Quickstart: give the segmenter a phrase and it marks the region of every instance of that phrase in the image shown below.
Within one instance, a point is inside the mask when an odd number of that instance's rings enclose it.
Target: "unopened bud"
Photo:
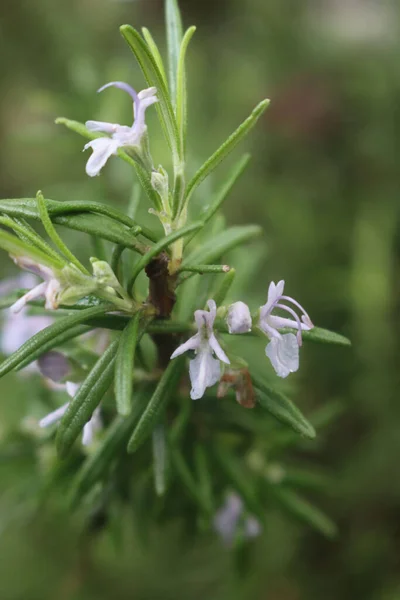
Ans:
[[[252,326],[252,321],[250,311],[248,307],[244,302],[238,301],[231,305],[228,310],[227,320],[226,318],[229,333],[234,334],[246,333],[250,331]]]

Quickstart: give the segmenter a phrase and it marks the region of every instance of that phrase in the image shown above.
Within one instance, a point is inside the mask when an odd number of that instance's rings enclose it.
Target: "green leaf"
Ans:
[[[213,488],[211,475],[213,471],[210,464],[205,450],[203,446],[196,443],[194,455],[197,477],[202,496],[204,501],[204,505],[208,507],[208,511],[211,515],[214,511]]]
[[[120,338],[116,359],[115,370],[115,395],[117,410],[120,415],[126,416],[131,412],[133,383],[133,371],[136,346],[139,339],[139,326],[141,313],[137,312],[135,316],[130,321],[124,330]]]
[[[208,264],[216,261],[232,249],[258,236],[262,233],[261,227],[254,225],[248,225],[246,226],[237,226],[227,229],[220,234],[217,239],[213,238],[207,240],[200,246],[194,249],[184,260],[181,267],[183,270],[187,265],[200,264]]]
[[[168,248],[172,243],[181,238],[202,227],[202,223],[195,222],[180,229],[172,232],[172,233],[158,241],[145,255],[141,257],[134,267],[133,273],[129,284],[128,289],[131,289],[138,275],[152,260],[154,258],[164,250]]]
[[[248,509],[252,512],[259,518],[261,522],[265,523],[265,516],[264,511],[258,500],[258,495],[255,487],[254,486],[254,479],[250,481],[246,477],[245,473],[240,462],[220,446],[218,448],[214,446],[212,449],[213,451],[213,455],[228,481],[243,499]]]
[[[103,136],[103,134],[89,131],[83,123],[73,120],[62,117],[55,118],[55,124],[61,124],[65,126],[72,131],[88,139],[92,140]]]
[[[171,449],[171,460],[176,473],[194,501],[197,503],[200,509],[208,514],[210,508],[203,495],[203,491],[193,477],[191,470],[187,464],[182,453],[178,448]]]
[[[256,123],[259,118],[268,106],[270,100],[264,100],[257,105],[251,114],[231,135],[206,162],[202,165],[188,185],[186,196],[186,202],[188,202],[195,189],[200,185],[205,178],[207,178],[223,159],[228,156],[239,142],[246,136]]]
[[[175,392],[184,364],[184,357],[179,357],[171,361],[162,375],[154,392],[135,429],[128,443],[128,452],[135,452],[150,434],[158,420],[170,397]]]
[[[46,208],[50,217],[54,217],[71,213],[78,213],[91,212],[104,215],[125,225],[129,228],[137,228],[139,234],[142,230],[133,219],[127,215],[114,208],[101,203],[90,201],[58,201],[45,199]],[[0,212],[17,217],[28,217],[36,220],[40,220],[37,204],[35,198],[23,198],[19,199],[6,199],[0,200]]]
[[[244,154],[232,168],[222,186],[217,192],[211,201],[210,205],[206,208],[205,212],[199,215],[204,224],[208,223],[219,209],[229,194],[238,179],[249,163],[251,157],[250,154]],[[189,244],[196,234],[195,233],[186,240],[185,247]]]
[[[125,418],[120,417],[116,417],[108,429],[104,438],[96,451],[87,458],[73,485],[72,496],[72,505],[76,507],[82,498],[97,482],[105,477],[113,463],[126,451],[125,448],[132,430],[136,425],[148,399],[148,387],[137,390],[135,397],[135,405],[129,416]]]
[[[35,246],[31,245],[5,230],[0,229],[0,247],[11,255],[29,257],[38,263],[53,269],[61,269],[65,264],[60,258],[57,262],[53,255],[45,253]]]
[[[166,88],[168,87],[165,69],[161,54],[155,41],[150,32],[147,28],[143,27],[142,30],[143,36],[156,63],[160,73],[162,76],[164,84]]]
[[[124,246],[142,254],[146,247],[140,242],[135,239],[136,232],[133,230],[129,230],[124,226],[116,221],[104,216],[92,213],[86,213],[58,216],[53,219],[56,224],[92,235],[97,236],[101,238]]]
[[[100,357],[80,387],[74,398],[71,401],[66,412],[62,418],[57,432],[56,441],[56,446],[60,457],[65,457],[85,425],[90,419],[93,413],[112,383],[114,375],[114,366],[116,354],[118,347],[118,339],[110,344],[106,351]]]
[[[235,269],[231,268],[229,272],[222,280],[211,296],[215,301],[218,306],[222,305],[235,279],[236,273]]]
[[[184,271],[202,274],[207,273],[227,273],[232,269],[227,265],[186,265],[178,269],[179,273]]]
[[[178,131],[181,145],[181,156],[184,156],[187,122],[187,99],[186,80],[185,63],[187,48],[192,37],[196,30],[196,27],[190,27],[186,32],[181,43],[177,71],[176,107],[176,115]]]
[[[274,486],[274,494],[279,504],[290,514],[318,531],[328,538],[334,538],[337,534],[337,528],[334,522],[319,509],[314,506],[295,492],[291,490],[282,487]]]
[[[322,328],[315,327],[308,331],[302,331],[302,336],[305,341],[328,344],[333,344],[347,346],[351,346],[351,341],[347,338],[341,335]],[[287,331],[296,333],[297,330],[287,329]]]
[[[151,52],[148,46],[137,31],[129,25],[123,25],[120,29],[122,35],[128,44],[135,56],[149,86],[155,86],[157,89],[157,95],[159,102],[155,105],[157,110],[162,127],[167,141],[174,155],[178,155],[179,141],[176,120],[168,91],[165,85],[163,77]]]
[[[302,414],[300,410],[285,396],[272,388],[260,378],[252,374],[252,381],[254,386],[257,391],[257,399],[260,406],[266,409],[278,420],[292,428],[293,430],[310,439],[314,439],[316,435],[314,428]]]
[[[149,231],[144,232],[141,227],[137,226],[133,220],[117,211],[99,203],[72,201],[74,202],[59,202],[51,200],[46,200],[46,207],[53,222],[60,225],[108,240],[139,251],[142,245],[134,239],[139,233],[150,235],[149,239],[156,239]],[[0,200],[0,212],[13,216],[33,218],[40,221],[39,213],[36,207],[36,199]]]
[[[77,267],[82,273],[88,274],[87,270],[74,255],[64,243],[56,231],[49,216],[44,198],[41,192],[39,191],[36,198],[39,216],[47,234],[57,248],[69,263],[71,263]]]
[[[166,490],[166,479],[167,457],[167,450],[165,430],[164,424],[160,423],[155,426],[152,435],[153,461],[153,467],[155,490],[158,496],[163,496]]]
[[[47,343],[52,341],[55,337],[69,330],[77,325],[83,324],[89,322],[91,318],[94,318],[105,314],[109,311],[116,308],[111,305],[104,304],[104,305],[77,311],[67,317],[58,320],[53,324],[36,334],[26,342],[15,352],[6,359],[0,366],[0,377],[18,367],[29,357]]]
[[[144,190],[149,200],[154,206],[158,211],[162,210],[162,203],[160,198],[158,194],[152,186],[150,176],[142,166],[119,147],[117,153],[123,160],[129,164],[134,167],[135,171],[140,183]]]
[[[64,263],[60,258],[59,254],[46,242],[26,223],[24,223],[22,219],[13,219],[9,216],[0,216],[0,224],[5,226],[13,230],[21,240],[38,248],[42,252],[47,255],[48,255],[61,267]]]
[[[40,346],[36,351],[31,353],[23,362],[18,365],[17,369],[19,370],[24,368],[36,360],[41,356],[52,349],[60,347],[67,342],[86,333],[92,329],[85,325],[77,325],[68,329],[64,332],[56,336],[46,343]]]
[[[172,98],[175,99],[177,90],[177,75],[180,50],[182,39],[182,20],[177,0],[166,0],[165,5],[165,13],[168,55],[169,79],[170,94]]]

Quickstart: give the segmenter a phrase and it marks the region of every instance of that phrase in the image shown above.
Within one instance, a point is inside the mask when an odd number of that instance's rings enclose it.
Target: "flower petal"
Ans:
[[[195,359],[191,360],[190,363],[189,371],[192,387],[190,395],[193,400],[201,398],[204,394],[206,388],[210,387],[219,381],[221,374],[219,361],[213,358],[211,353],[211,349],[206,348],[199,351]]]
[[[298,329],[298,322],[294,320],[274,315],[270,315],[267,319],[269,326],[278,329],[289,328]],[[301,324],[301,329],[306,331],[312,329],[309,325],[303,322]]]
[[[120,89],[126,92],[130,95],[132,99],[135,104],[138,102],[138,98],[141,94],[138,95],[134,89],[128,84],[124,82],[118,81],[113,81],[115,82],[110,82],[104,85],[96,91],[99,93],[106,89],[110,87],[115,87]]]
[[[93,441],[95,435],[98,431],[102,429],[102,422],[101,418],[100,407],[97,407],[93,413],[91,418],[85,425],[83,430],[82,439],[82,445],[86,446],[90,445]]]
[[[211,348],[214,352],[218,358],[218,359],[227,364],[230,364],[230,361],[221,347],[213,332],[209,339],[209,344]]]
[[[173,359],[189,350],[195,350],[199,347],[200,343],[200,339],[199,334],[196,334],[190,338],[184,343],[179,346],[173,353],[169,359]]]
[[[45,295],[46,291],[48,285],[47,282],[42,282],[33,288],[25,294],[20,298],[13,304],[9,308],[10,312],[15,314],[20,312],[26,305],[30,301],[41,297]]]
[[[104,137],[93,140],[85,145],[84,149],[92,148],[93,152],[86,164],[86,173],[91,177],[98,175],[100,171],[112,154],[115,154],[120,146],[120,141]]]
[[[118,124],[114,124],[106,122],[97,121],[91,120],[87,121],[86,121],[85,125],[88,130],[92,132],[101,132],[109,134],[115,133],[115,132],[119,126]]]
[[[285,378],[292,372],[298,371],[299,365],[299,346],[295,335],[291,333],[272,338],[265,351],[271,362],[278,376]]]
[[[53,424],[60,420],[67,410],[68,406],[69,406],[69,402],[68,402],[59,408],[51,412],[39,421],[39,426],[43,428],[44,428]]]

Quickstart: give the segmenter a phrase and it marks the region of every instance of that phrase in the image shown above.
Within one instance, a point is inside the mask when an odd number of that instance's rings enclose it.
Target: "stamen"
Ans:
[[[292,309],[291,308],[279,303],[278,303],[274,306],[281,309],[286,311],[293,316],[296,321],[298,326],[298,330],[296,335],[299,346],[303,345],[302,344],[301,322],[299,317],[296,312]]]
[[[139,100],[138,95],[134,89],[131,86],[124,82],[114,81],[116,82],[111,82],[104,85],[96,91],[99,93],[106,89],[110,87],[115,87],[120,89],[128,93],[131,97],[135,105],[136,112],[138,110],[139,106]]]
[[[312,321],[311,320],[308,314],[302,306],[297,301],[290,297],[286,296],[281,296],[281,299],[290,302],[296,306],[301,310],[303,314],[306,318],[308,322],[307,324],[305,321],[303,321],[304,323],[313,327]]]

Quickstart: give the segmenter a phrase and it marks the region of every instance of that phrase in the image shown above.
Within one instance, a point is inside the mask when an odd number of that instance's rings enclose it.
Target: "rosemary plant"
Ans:
[[[315,438],[314,426],[325,419],[317,411],[310,422],[280,389],[279,381],[299,369],[299,352],[302,342],[348,345],[348,339],[317,327],[299,302],[284,293],[284,281],[265,283],[266,303],[253,310],[246,303],[246,291],[228,301],[237,266],[229,262],[230,252],[263,234],[260,225],[240,225],[219,230],[213,224],[218,211],[250,161],[248,154],[239,158],[216,193],[210,198],[200,186],[251,130],[270,103],[263,99],[191,178],[187,168],[187,119],[186,56],[195,28],[183,32],[177,0],[166,0],[168,58],[165,63],[149,30],[138,31],[125,24],[120,30],[142,71],[147,87],[138,93],[129,83],[110,81],[97,91],[107,94],[124,93],[133,106],[133,126],[88,120],[85,124],[59,117],[56,121],[87,139],[87,176],[101,176],[109,160],[124,160],[136,174],[139,188],[154,220],[161,221],[163,236],[137,222],[127,205],[126,213],[98,202],[49,200],[39,191],[35,198],[0,200],[0,245],[20,268],[41,278],[27,289],[13,289],[2,297],[1,306],[9,309],[6,323],[13,323],[7,338],[28,338],[0,364],[0,376],[35,363],[47,384],[67,390],[69,401],[43,417],[39,424],[49,432],[45,443],[56,445],[59,461],[48,476],[56,480],[60,471],[68,472],[67,493],[72,508],[105,513],[115,501],[132,502],[139,522],[178,515],[205,528],[214,527],[228,546],[258,535],[265,521],[265,506],[274,501],[329,536],[334,533],[334,524],[295,490],[307,479],[307,473],[290,474],[275,458],[301,438]],[[84,232],[96,240],[112,243],[112,250],[83,264],[62,241],[57,226]],[[266,375],[257,375],[252,366],[231,350],[233,336],[252,336],[254,345],[264,338]],[[155,110],[169,149],[171,170],[154,164],[146,121],[146,112]],[[202,211],[193,217],[191,201],[196,191],[202,199]],[[49,241],[40,236],[30,222],[41,221]]]

